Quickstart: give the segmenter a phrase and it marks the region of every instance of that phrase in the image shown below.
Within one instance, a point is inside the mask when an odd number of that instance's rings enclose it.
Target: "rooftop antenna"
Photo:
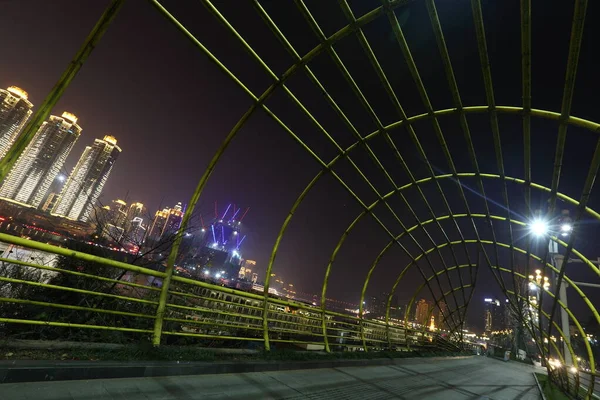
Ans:
[[[238,214],[241,209],[242,208],[237,208],[237,210],[235,210],[235,204],[234,207],[234,213],[231,219],[230,218],[230,222],[231,220],[235,220],[236,215]]]
[[[242,221],[248,212],[250,208],[251,207],[247,207],[245,211],[241,217],[239,221],[240,222]]]
[[[224,219],[230,208],[232,204],[230,203],[226,209],[222,217],[220,218],[223,219]]]

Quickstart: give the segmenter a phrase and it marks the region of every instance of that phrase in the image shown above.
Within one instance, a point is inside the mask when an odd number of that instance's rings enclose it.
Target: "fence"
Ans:
[[[156,343],[187,343],[183,338],[213,346],[246,346],[247,342],[264,343],[266,336],[271,343],[292,344],[307,348],[335,351],[385,349],[401,347],[459,349],[438,334],[421,329],[405,329],[400,323],[373,321],[327,310],[308,304],[225,287],[176,275],[173,276],[168,287],[165,283],[166,272],[142,267],[0,233],[0,241],[14,245],[4,253],[18,253],[10,257],[0,257],[0,308],[3,316],[0,321],[7,337],[64,338],[83,340],[122,342],[137,341],[144,337]],[[57,256],[45,265],[28,260],[40,258],[36,251]],[[161,309],[161,293],[168,293]],[[23,326],[35,326],[35,330],[23,329]]]

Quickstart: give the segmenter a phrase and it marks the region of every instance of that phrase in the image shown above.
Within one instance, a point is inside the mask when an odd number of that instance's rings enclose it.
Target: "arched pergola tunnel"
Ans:
[[[471,13],[486,103],[477,105],[464,104],[445,34],[435,0],[385,0],[368,11],[355,12],[356,6],[345,0],[337,2],[347,24],[328,36],[320,20],[328,18],[316,14],[304,0],[293,1],[318,44],[303,55],[284,32],[285,21],[274,18],[267,7],[258,0],[252,1],[256,12],[293,61],[286,70],[278,74],[227,18],[228,8],[219,9],[211,0],[202,0],[207,9],[270,79],[270,85],[258,94],[240,78],[158,0],[148,0],[168,21],[238,87],[241,95],[249,96],[253,104],[237,121],[206,168],[187,207],[182,224],[183,232],[212,174],[231,142],[255,113],[264,113],[307,154],[319,169],[291,205],[274,243],[267,268],[263,299],[268,297],[271,274],[276,272],[276,255],[304,200],[326,176],[330,177],[360,209],[359,214],[351,217],[324,267],[321,288],[320,335],[326,350],[331,351],[332,326],[328,321],[327,295],[332,271],[340,266],[335,262],[350,236],[359,234],[356,228],[362,220],[370,220],[388,239],[371,264],[365,266],[359,305],[360,338],[366,351],[379,346],[368,340],[366,332],[369,326],[363,305],[374,273],[388,252],[399,252],[408,265],[399,264],[397,279],[389,285],[385,318],[390,348],[390,303],[410,272],[415,270],[421,284],[403,290],[410,294],[409,309],[422,296],[433,298],[451,337],[461,341],[468,311],[477,288],[484,284],[477,279],[481,270],[488,270],[524,329],[529,331],[543,357],[556,357],[565,363],[568,355],[575,368],[579,368],[578,356],[559,316],[562,309],[583,339],[584,352],[592,374],[596,373],[594,356],[579,318],[556,295],[564,284],[584,302],[589,314],[600,324],[600,314],[588,296],[566,273],[566,264],[553,265],[547,242],[558,243],[566,260],[577,257],[594,276],[600,276],[600,270],[574,246],[585,222],[600,220],[600,215],[588,206],[600,164],[600,140],[589,161],[581,194],[575,197],[560,192],[568,127],[576,128],[596,136],[600,131],[600,124],[571,115],[572,105],[588,0],[575,0],[560,110],[536,109],[532,100],[532,9],[531,0],[520,0],[520,26],[521,100],[508,105],[497,104],[481,0],[471,0]],[[33,117],[9,154],[0,163],[0,179],[7,173],[45,119],[123,4],[123,0],[113,0],[61,79]],[[424,3],[446,80],[445,88],[427,88],[423,78],[425,66],[419,65],[398,16],[409,7],[423,7]],[[366,32],[371,24],[386,24],[392,32],[394,48],[406,66],[423,113],[409,114],[400,99],[399,91]],[[360,53],[366,59],[394,114],[393,121],[387,123],[367,96],[364,84],[353,72],[337,47],[351,38],[358,40]],[[573,232],[565,241],[551,234],[540,241],[527,232],[534,217],[533,198],[547,198],[549,219],[558,212],[557,198],[574,209]],[[557,134],[550,186],[533,182],[532,146],[536,119],[554,123]],[[353,142],[347,147],[312,113],[310,101],[304,101],[290,88],[290,79],[299,73],[306,76],[317,92],[321,94]],[[283,93],[337,154],[325,160],[287,120],[286,114],[278,114],[266,104],[275,93]],[[336,95],[331,83],[320,77],[315,58],[328,56],[374,128],[364,132]],[[154,323],[154,344],[160,344],[174,267],[182,239],[177,238],[168,259]],[[521,289],[530,274],[530,259],[547,274],[558,277],[550,289],[540,287],[539,302],[533,305]],[[522,142],[523,176],[509,176],[504,141],[515,142]],[[262,301],[261,321],[264,347],[269,350],[274,339],[269,326],[270,302]],[[490,163],[479,156],[476,135],[488,135],[496,169],[488,170]],[[357,161],[359,154],[366,156],[387,186],[383,191]],[[520,132],[502,130],[500,120],[508,115],[522,119]],[[451,101],[442,108],[433,105],[432,91],[446,91]],[[488,117],[487,132],[473,134],[472,121],[477,117]],[[387,165],[375,141],[382,141],[393,158],[394,170]],[[516,205],[510,194],[512,186],[521,188],[524,207]],[[459,131],[465,145],[458,151],[450,145]],[[530,323],[531,308],[537,309],[541,322],[537,328]],[[436,143],[424,142],[423,126],[433,131]],[[338,170],[343,162],[354,174],[350,180]],[[361,183],[371,192],[366,196],[354,187]],[[567,345],[559,346],[552,339],[557,334]],[[525,258],[525,269],[518,269],[518,257]],[[447,130],[448,120],[456,123],[459,129]],[[458,168],[466,158],[470,166],[467,171]],[[439,157],[430,155],[433,144]],[[475,193],[479,201],[474,205],[471,195]],[[410,325],[406,312],[404,326]]]

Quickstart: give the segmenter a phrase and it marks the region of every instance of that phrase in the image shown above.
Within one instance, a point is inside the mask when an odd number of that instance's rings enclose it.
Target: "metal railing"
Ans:
[[[399,348],[444,348],[458,351],[458,346],[443,338],[437,333],[412,328],[406,329],[399,323],[375,321],[322,309],[313,305],[271,296],[265,298],[262,293],[248,292],[176,275],[172,277],[169,286],[165,287],[166,272],[138,266],[5,234],[0,234],[0,241],[11,245],[0,258],[0,326],[7,337],[68,337],[72,335],[89,340],[137,342],[144,336],[154,342],[176,343],[176,338],[193,338],[214,346],[245,346],[245,341],[264,343],[264,334],[273,343],[288,343],[318,349],[326,349],[322,326],[326,327],[326,335],[332,350],[359,350]],[[28,260],[40,258],[40,254],[56,255],[50,263],[40,264]],[[165,313],[159,314],[162,290],[167,292],[164,305]],[[108,334],[92,335],[85,330],[117,333],[121,335]],[[266,333],[263,325],[264,318],[268,324]],[[35,326],[32,331],[21,326]]]

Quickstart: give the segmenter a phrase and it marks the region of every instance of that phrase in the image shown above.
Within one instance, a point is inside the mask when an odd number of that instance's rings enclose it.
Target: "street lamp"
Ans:
[[[573,226],[569,223],[563,223],[561,226],[561,236],[567,236],[572,232],[573,228]]]
[[[568,210],[563,210],[560,217],[551,225],[543,219],[537,218],[532,221],[529,226],[531,233],[538,238],[550,235],[566,237],[570,235],[573,231],[573,225]],[[570,342],[569,327],[569,319],[566,311],[561,307],[560,311],[561,317],[561,327],[565,336],[564,347],[564,351],[565,361],[567,365],[572,365],[571,357],[566,343]],[[553,281],[557,279],[555,270],[559,271],[562,269],[562,262],[558,263],[556,257],[560,256],[557,241],[553,240],[548,240],[548,248],[551,262],[554,268],[552,272]],[[567,304],[566,283],[562,281],[557,298],[567,308]],[[538,278],[542,276],[537,270],[535,279],[538,287],[540,286],[547,290],[549,287],[549,278],[543,277],[543,285]]]
[[[547,222],[539,218],[532,221],[529,227],[531,232],[534,236],[539,237],[545,236],[548,232],[548,226]]]

